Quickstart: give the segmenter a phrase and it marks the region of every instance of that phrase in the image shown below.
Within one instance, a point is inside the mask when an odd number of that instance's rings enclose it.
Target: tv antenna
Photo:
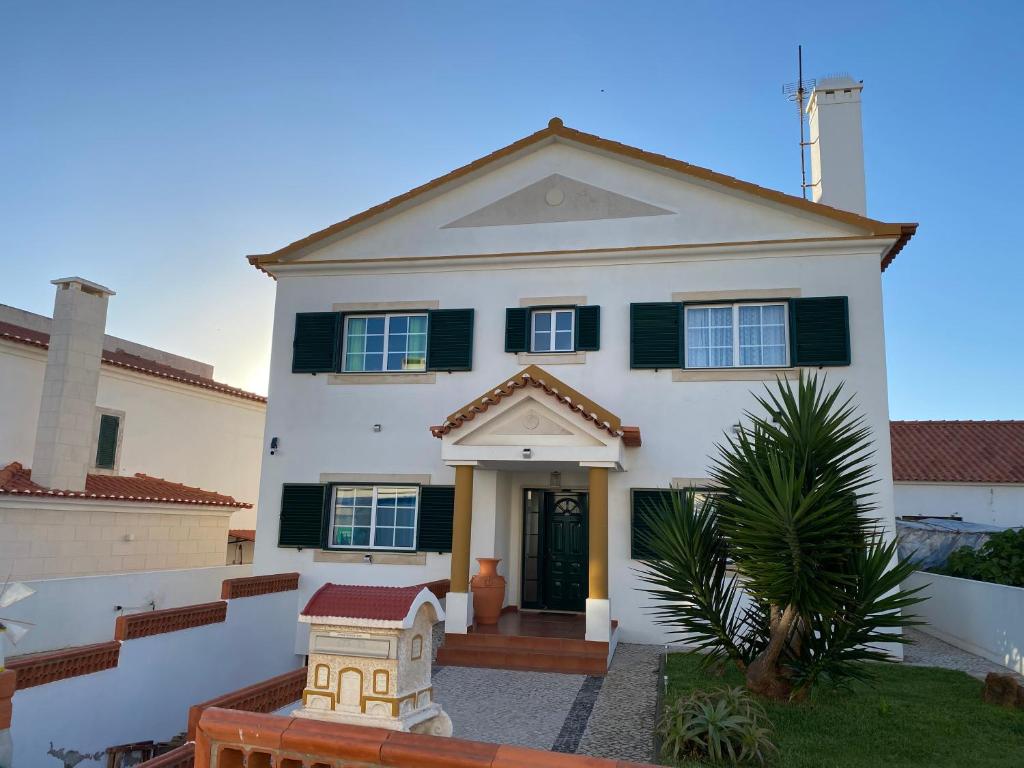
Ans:
[[[798,80],[794,83],[788,83],[783,86],[783,93],[789,100],[797,104],[800,136],[800,145],[801,191],[804,199],[807,199],[807,189],[815,185],[807,183],[806,171],[805,148],[812,143],[805,140],[805,125],[804,108],[807,91],[813,90],[817,82],[813,79],[804,80],[802,61],[802,45],[798,45]]]

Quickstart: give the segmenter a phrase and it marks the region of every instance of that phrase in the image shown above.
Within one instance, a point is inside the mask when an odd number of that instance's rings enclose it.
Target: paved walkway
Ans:
[[[983,680],[989,672],[1008,674],[1011,670],[981,657],[960,649],[917,629],[908,628],[905,634],[915,642],[904,647],[904,662],[910,665],[936,667],[961,671]]]

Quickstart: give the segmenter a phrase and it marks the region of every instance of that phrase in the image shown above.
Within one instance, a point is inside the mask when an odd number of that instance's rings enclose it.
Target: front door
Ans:
[[[587,493],[568,491],[527,490],[524,501],[524,575],[522,607],[564,611],[584,611],[588,592],[587,517]]]

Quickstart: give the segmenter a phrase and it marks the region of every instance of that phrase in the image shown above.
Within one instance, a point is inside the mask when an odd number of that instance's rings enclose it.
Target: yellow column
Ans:
[[[469,588],[470,551],[473,487],[473,465],[457,465],[456,468],[451,562],[450,581],[450,592],[468,593]]]
[[[588,522],[589,538],[589,599],[608,600],[608,469],[604,467],[590,467],[589,472],[589,499],[588,506],[589,518]]]

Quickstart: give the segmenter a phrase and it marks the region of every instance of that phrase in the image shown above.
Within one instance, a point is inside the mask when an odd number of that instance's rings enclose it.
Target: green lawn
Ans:
[[[816,690],[806,702],[786,705],[765,702],[765,710],[775,726],[775,741],[780,751],[774,764],[786,768],[961,768],[972,766],[1024,766],[1024,710],[1005,710],[981,701],[982,682],[962,673],[939,669],[879,664],[879,675],[873,687],[861,685],[846,691]],[[733,667],[721,678],[701,673],[697,658],[678,652],[668,657],[669,699],[692,690],[742,684],[741,674]]]

